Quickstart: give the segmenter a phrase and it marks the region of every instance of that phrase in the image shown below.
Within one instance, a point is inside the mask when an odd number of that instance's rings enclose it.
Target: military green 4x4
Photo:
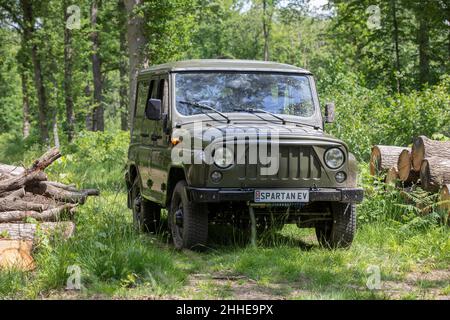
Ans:
[[[139,73],[126,176],[128,191],[128,206],[132,209],[135,227],[155,233],[160,228],[161,208],[167,208],[168,224],[176,248],[200,248],[206,246],[209,223],[226,223],[251,231],[282,227],[286,223],[294,223],[301,228],[315,228],[319,243],[329,247],[348,247],[353,240],[356,224],[356,204],[362,200],[363,192],[357,185],[357,163],[346,144],[324,132],[324,122],[332,122],[334,117],[334,104],[326,104],[324,118],[321,113],[314,78],[310,72],[290,65],[268,62],[231,60],[191,60],[155,66]]]

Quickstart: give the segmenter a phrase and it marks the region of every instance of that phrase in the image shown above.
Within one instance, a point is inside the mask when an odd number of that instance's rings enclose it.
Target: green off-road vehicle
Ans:
[[[357,187],[357,163],[346,144],[324,132],[324,122],[332,122],[334,117],[334,104],[326,104],[324,118],[322,116],[313,76],[309,71],[289,65],[269,62],[229,60],[192,60],[154,66],[139,73],[136,94],[126,176],[128,191],[128,206],[132,209],[135,227],[155,233],[160,227],[161,209],[167,208],[169,228],[176,248],[200,248],[205,246],[208,238],[208,224],[231,224],[239,228],[252,231],[253,239],[257,231],[281,227],[287,223],[294,223],[301,228],[315,228],[319,242],[326,247],[349,247],[355,234],[356,213],[355,204],[363,200],[363,190]]]

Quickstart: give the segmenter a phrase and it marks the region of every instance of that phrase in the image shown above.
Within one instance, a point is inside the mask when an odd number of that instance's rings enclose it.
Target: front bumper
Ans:
[[[253,202],[255,189],[253,188],[240,189],[222,188],[202,188],[188,187],[187,189],[190,200],[192,201],[204,203],[233,202]],[[309,198],[310,202],[331,202],[354,203],[360,203],[363,199],[363,188],[316,188],[314,189],[310,189]]]

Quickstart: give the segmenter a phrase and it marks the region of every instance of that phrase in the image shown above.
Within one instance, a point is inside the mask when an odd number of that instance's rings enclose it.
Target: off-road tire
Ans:
[[[133,225],[136,230],[142,232],[147,232],[156,233],[160,230],[161,222],[161,207],[157,204],[146,199],[142,197],[139,183],[139,179],[137,176],[132,186],[131,195],[133,218]]]
[[[177,183],[173,192],[170,210],[169,213],[169,223],[174,245],[178,249],[186,249],[203,250],[206,246],[208,235],[208,213],[206,205],[189,201],[186,188],[187,184],[184,180]],[[181,229],[176,222],[176,211],[182,208],[183,220]]]
[[[338,203],[333,203],[331,206],[333,221],[316,225],[316,234],[319,244],[324,247],[333,249],[338,248],[347,248],[351,246],[356,230],[356,204]]]

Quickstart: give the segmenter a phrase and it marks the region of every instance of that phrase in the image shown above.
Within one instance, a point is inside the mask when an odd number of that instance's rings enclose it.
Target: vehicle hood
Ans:
[[[290,123],[282,124],[258,122],[248,122],[242,123],[238,122],[234,122],[227,124],[223,122],[203,122],[200,130],[198,122],[182,125],[181,128],[190,132],[195,139],[201,139],[208,143],[212,140],[217,140],[217,135],[221,138],[228,137],[243,137],[248,136],[250,132],[252,135],[265,136],[269,132],[277,134],[281,142],[289,141],[293,143],[297,142],[306,143],[313,145],[317,143],[320,144],[337,144],[342,145],[347,149],[347,145],[342,141],[329,134],[325,133],[322,129],[317,129],[311,126]],[[215,139],[208,139],[212,136]],[[214,135],[214,131],[218,134]]]

